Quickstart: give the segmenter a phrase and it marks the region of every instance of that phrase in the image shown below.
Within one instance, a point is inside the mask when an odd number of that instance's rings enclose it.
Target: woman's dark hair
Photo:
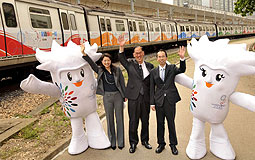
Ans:
[[[115,67],[112,63],[112,57],[109,53],[105,53],[101,55],[103,56],[100,57],[100,63],[101,61],[100,66],[104,69],[105,69],[104,64],[103,66],[102,62],[104,58],[104,57],[108,57],[111,61],[111,65],[110,66],[111,70],[115,69]]]
[[[166,57],[167,57],[167,53],[166,50],[162,49],[161,49],[157,52],[164,52]]]

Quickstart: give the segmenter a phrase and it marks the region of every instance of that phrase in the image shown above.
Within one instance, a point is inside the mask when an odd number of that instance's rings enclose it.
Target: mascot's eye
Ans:
[[[81,69],[80,73],[83,78],[84,76],[84,71],[85,70]]]
[[[70,72],[69,73],[68,71],[67,76],[70,82],[72,80],[72,76]]]
[[[202,75],[204,78],[207,74],[205,69],[201,67],[200,70],[202,71]]]
[[[217,74],[216,77],[216,81],[220,81],[223,77],[224,78],[226,77],[222,74]]]

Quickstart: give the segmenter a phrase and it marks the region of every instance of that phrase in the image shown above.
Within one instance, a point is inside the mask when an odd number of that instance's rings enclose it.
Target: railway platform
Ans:
[[[188,143],[192,127],[192,115],[189,109],[190,102],[190,98],[191,90],[179,85],[177,85],[180,94],[182,99],[177,105],[176,118],[175,122],[176,126],[178,141],[179,143],[177,147],[179,151],[179,155],[176,156],[172,155],[170,147],[166,144],[166,148],[161,154],[156,154],[155,150],[157,146],[156,131],[156,113],[153,111],[150,112],[150,139],[149,141],[153,148],[151,151],[147,149],[139,143],[137,146],[136,152],[132,154],[129,153],[128,130],[128,119],[127,106],[124,110],[125,128],[125,147],[121,150],[118,149],[114,150],[110,149],[100,150],[91,149],[91,147],[81,154],[73,156],[68,154],[67,149],[64,150],[57,155],[53,160],[70,160],[68,159],[77,160],[128,160],[132,159],[139,160],[148,160],[152,159],[154,160],[167,159],[182,160],[189,159],[186,155],[186,147]],[[231,143],[236,153],[236,160],[251,160],[255,159],[255,154],[254,150],[255,146],[255,113],[251,112],[236,105],[230,104],[229,113],[224,123],[227,132]],[[255,76],[247,76],[240,79],[238,86],[236,90],[242,92],[254,95],[255,87]],[[209,139],[210,125],[206,122],[205,133],[206,137],[207,153],[203,160],[214,160],[218,159],[210,152],[209,147]],[[187,69],[185,73],[186,74],[191,77],[193,77],[194,65],[193,61],[190,58],[187,62]],[[165,136],[167,144],[169,142],[168,135],[168,131],[166,126],[166,131]],[[106,131],[106,120],[102,120],[103,126]],[[140,131],[140,128],[137,130]]]

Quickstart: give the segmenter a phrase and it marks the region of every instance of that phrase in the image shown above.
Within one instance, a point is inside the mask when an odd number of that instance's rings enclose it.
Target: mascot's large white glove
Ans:
[[[57,86],[52,83],[48,82],[45,82],[40,80],[32,74],[30,74],[26,79],[22,81],[20,85],[21,89],[22,89],[27,92],[35,94],[45,94],[50,96],[59,98],[61,94],[61,93]]]

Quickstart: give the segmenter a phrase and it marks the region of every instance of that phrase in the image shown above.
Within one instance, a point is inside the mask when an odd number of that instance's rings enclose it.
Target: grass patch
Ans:
[[[18,118],[32,118],[32,116],[30,115],[26,115],[18,114],[13,115]]]
[[[40,137],[39,138],[40,133],[44,132],[45,128],[40,127],[33,124],[31,124],[21,130],[18,134],[18,137],[25,139],[39,139]]]
[[[8,150],[0,151],[0,159],[6,159],[17,152],[19,152],[20,149],[18,147],[14,147],[9,149]]]
[[[50,113],[49,106],[45,108],[40,112],[40,115],[44,115],[45,114]]]

